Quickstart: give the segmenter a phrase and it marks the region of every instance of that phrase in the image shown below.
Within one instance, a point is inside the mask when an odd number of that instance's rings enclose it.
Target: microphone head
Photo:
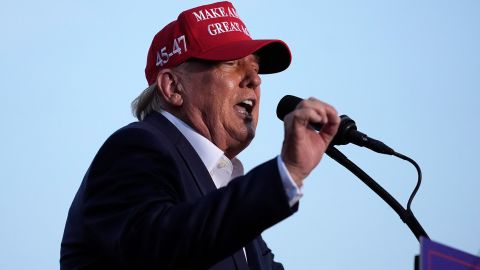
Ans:
[[[292,95],[286,95],[278,102],[276,113],[278,118],[283,121],[285,116],[296,108],[296,107],[303,99],[300,98]]]

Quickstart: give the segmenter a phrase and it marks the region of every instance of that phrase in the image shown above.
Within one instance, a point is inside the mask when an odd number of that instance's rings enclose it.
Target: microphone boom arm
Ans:
[[[418,240],[420,241],[420,237],[424,237],[429,238],[427,234],[414,215],[410,208],[404,209],[402,205],[394,198],[383,188],[366,173],[361,169],[354,163],[347,158],[344,154],[334,147],[331,146],[327,149],[326,154],[333,159],[346,168],[355,175],[388,204],[400,217],[403,222],[406,223],[409,228]]]

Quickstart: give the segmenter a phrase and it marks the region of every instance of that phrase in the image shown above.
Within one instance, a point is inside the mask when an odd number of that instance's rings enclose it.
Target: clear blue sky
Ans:
[[[295,94],[302,97],[314,96],[333,104],[341,114],[348,114],[362,131],[385,142],[398,151],[414,158],[423,169],[424,182],[413,204],[414,212],[432,239],[478,255],[480,251],[480,180],[478,174],[479,132],[480,50],[480,2],[475,0],[384,1],[380,0],[352,1],[250,1],[233,3],[255,38],[281,38],[290,45],[294,61],[288,71],[263,77],[262,107],[257,137],[249,149],[240,155],[248,169],[278,154],[282,140],[283,130],[274,113],[277,103],[284,94]],[[128,105],[146,86],[143,70],[149,45],[154,34],[183,10],[209,1],[46,1],[3,0],[0,14],[0,98],[2,102],[0,150],[0,269],[58,269],[59,247],[68,208],[84,174],[100,145],[113,131],[134,120]],[[306,183],[300,209],[295,215],[265,232],[264,236],[280,261],[289,269],[413,269],[413,256],[419,252],[418,242],[394,212],[354,176],[326,156]],[[340,148],[404,204],[416,182],[416,170],[406,162],[349,145]]]

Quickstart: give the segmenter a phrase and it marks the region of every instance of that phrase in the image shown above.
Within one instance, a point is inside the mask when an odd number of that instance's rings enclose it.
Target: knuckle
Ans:
[[[298,109],[293,112],[293,117],[296,118],[301,118],[303,115],[303,111],[302,109]]]
[[[298,104],[297,109],[301,109],[307,107],[308,107],[309,101],[310,100],[304,100],[302,101]]]

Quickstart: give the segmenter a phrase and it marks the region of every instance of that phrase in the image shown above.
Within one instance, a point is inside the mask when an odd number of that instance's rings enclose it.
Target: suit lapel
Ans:
[[[194,179],[202,195],[205,195],[212,191],[217,190],[210,175],[199,156],[189,142],[183,135],[172,123],[159,113],[153,112],[146,117],[145,121],[157,129],[160,129],[162,133],[170,135],[169,137],[175,145],[180,156],[181,156]]]
[[[191,145],[186,140],[178,140],[176,146],[180,154],[194,178],[197,185],[202,194],[205,195],[212,191],[217,190],[210,175],[200,158]]]

